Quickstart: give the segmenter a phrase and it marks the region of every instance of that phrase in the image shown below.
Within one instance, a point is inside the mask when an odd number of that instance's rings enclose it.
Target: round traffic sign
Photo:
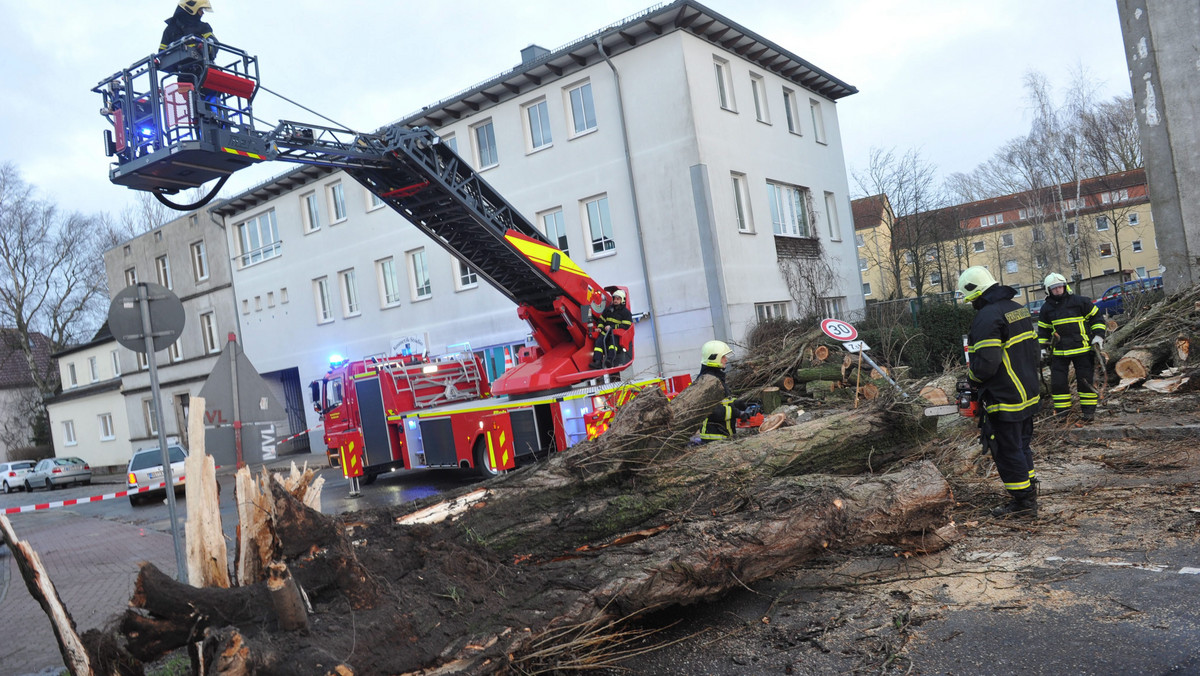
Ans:
[[[821,330],[828,336],[836,340],[843,341],[850,341],[855,340],[858,336],[857,330],[853,326],[846,322],[837,319],[827,318],[821,322]]]
[[[139,288],[144,288],[150,323],[149,332],[155,351],[165,350],[179,338],[185,325],[185,312],[181,301],[171,290],[154,283],[139,283],[126,288],[116,294],[111,303],[108,318],[110,331],[121,345],[135,352],[145,353],[147,328],[143,324]]]

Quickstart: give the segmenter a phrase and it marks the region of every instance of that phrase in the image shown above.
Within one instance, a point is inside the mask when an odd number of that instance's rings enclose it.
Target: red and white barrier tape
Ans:
[[[280,444],[285,443],[294,439],[298,438],[311,432],[323,428],[323,423],[298,433],[286,438],[279,440],[276,443]]]
[[[165,487],[165,482],[160,482],[156,485],[143,487],[133,490],[121,491],[114,493],[77,499],[69,499],[61,501],[7,508],[3,509],[0,513],[6,515],[77,505],[124,497]],[[183,477],[172,483],[177,484],[184,483]]]

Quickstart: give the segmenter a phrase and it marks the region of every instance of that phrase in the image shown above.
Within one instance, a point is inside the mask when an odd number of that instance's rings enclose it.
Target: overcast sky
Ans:
[[[1098,84],[1101,99],[1130,91],[1115,0],[708,0],[704,4],[859,89],[837,104],[849,171],[864,169],[872,147],[919,150],[945,174],[970,170],[987,159],[1001,143],[1028,130],[1029,113],[1022,80],[1029,70],[1041,71],[1060,92],[1081,70]],[[216,11],[208,17],[219,39],[258,55],[263,85],[354,129],[371,130],[517,65],[520,50],[533,42],[551,50],[651,6],[643,0],[577,2],[549,1],[446,0],[431,3],[391,0],[212,0]],[[155,50],[173,0],[0,0],[0,63],[5,64],[0,87],[0,162],[14,162],[28,182],[64,209],[117,214],[132,197],[130,190],[109,184],[101,138],[107,123],[98,113],[101,100],[89,91],[102,79]],[[259,95],[255,113],[267,119],[320,120]],[[225,198],[292,167],[274,162],[253,176],[232,178],[222,194]]]

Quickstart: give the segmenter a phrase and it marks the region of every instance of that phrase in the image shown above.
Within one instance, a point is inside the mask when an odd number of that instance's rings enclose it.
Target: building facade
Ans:
[[[600,283],[628,286],[631,311],[643,317],[636,325],[634,373],[672,375],[696,370],[698,346],[714,337],[735,342],[759,319],[804,314],[841,314],[863,307],[850,229],[850,202],[835,101],[856,91],[780,46],[693,2],[681,1],[658,7],[553,51],[530,46],[517,67],[400,120],[406,125],[431,127],[516,208]],[[306,166],[213,207],[226,226],[233,262],[237,305],[249,359],[282,384],[319,378],[333,354],[353,358],[415,350],[442,353],[467,346],[482,354],[494,379],[524,343],[529,330],[507,299],[343,173]]]
[[[133,452],[125,402],[121,387],[120,348],[105,322],[90,342],[56,353],[62,387],[62,392],[47,401],[55,457],[73,456],[82,458],[95,469],[124,467]]]

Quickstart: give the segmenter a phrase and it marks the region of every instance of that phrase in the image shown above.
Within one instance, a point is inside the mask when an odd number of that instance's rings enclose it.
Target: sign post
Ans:
[[[863,360],[871,367],[878,372],[904,397],[908,396],[891,377],[870,358],[866,353],[869,348],[864,341],[857,340],[858,332],[853,326],[846,322],[836,319],[828,318],[823,320],[820,325],[822,331],[828,336],[843,343],[846,350],[851,353],[858,353],[860,360],[860,365]]]

